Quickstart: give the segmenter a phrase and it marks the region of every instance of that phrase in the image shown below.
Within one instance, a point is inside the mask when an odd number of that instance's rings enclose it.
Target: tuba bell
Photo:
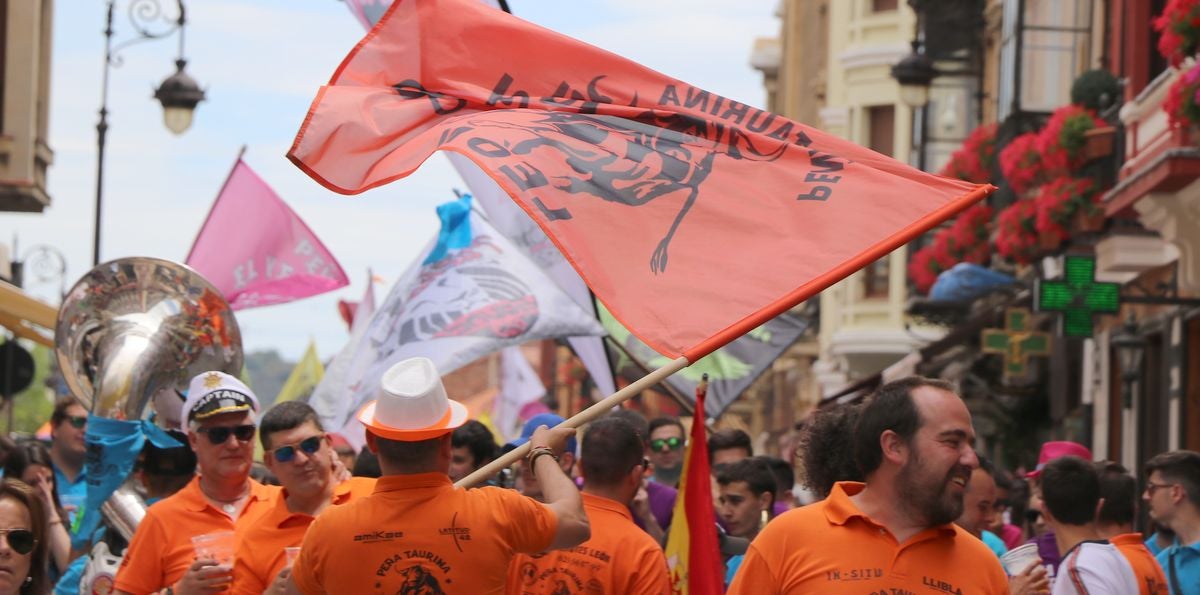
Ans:
[[[151,402],[160,426],[177,429],[183,402],[182,395],[192,377],[206,371],[220,371],[239,376],[243,365],[240,331],[232,311],[218,289],[188,266],[156,258],[131,257],[100,264],[82,277],[67,294],[59,310],[55,338],[57,363],[72,395],[95,416],[121,420],[137,420],[149,415]],[[108,523],[128,540],[145,514],[145,503],[127,481],[105,504],[102,511]]]

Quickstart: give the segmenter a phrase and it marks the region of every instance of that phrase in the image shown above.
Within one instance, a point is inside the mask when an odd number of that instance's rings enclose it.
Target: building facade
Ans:
[[[0,211],[40,212],[50,204],[46,183],[47,169],[54,159],[48,143],[53,0],[0,0],[0,125]]]

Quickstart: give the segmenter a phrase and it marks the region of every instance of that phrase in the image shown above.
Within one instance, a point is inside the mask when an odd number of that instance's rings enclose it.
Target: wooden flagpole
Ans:
[[[627,358],[644,374],[650,374],[652,371],[643,363],[631,354],[627,348],[610,335],[604,337],[605,343],[611,345],[622,353]],[[664,381],[661,386],[668,397],[672,398],[680,407],[690,415],[694,410],[694,403],[688,403],[678,389],[669,383]],[[616,373],[615,366],[612,366],[614,370],[614,376]]]
[[[611,409],[638,394],[642,391],[664,381],[667,377],[689,365],[688,359],[681,356],[669,363],[564,421],[560,426],[576,428],[591,422],[608,413]],[[505,454],[455,483],[455,487],[470,487],[481,482],[525,457],[531,447],[529,441]]]

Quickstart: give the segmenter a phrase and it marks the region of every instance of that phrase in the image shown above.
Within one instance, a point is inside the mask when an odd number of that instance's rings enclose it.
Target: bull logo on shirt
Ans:
[[[398,570],[404,578],[404,582],[400,586],[397,595],[445,595],[443,591],[435,577],[426,569],[419,565]]]

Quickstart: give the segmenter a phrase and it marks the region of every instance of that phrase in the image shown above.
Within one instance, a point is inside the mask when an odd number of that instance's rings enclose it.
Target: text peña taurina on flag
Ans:
[[[213,283],[235,310],[284,303],[324,293],[348,285],[348,280],[339,263],[295,212],[239,157],[214,203],[185,261]]]
[[[316,98],[288,156],[316,181],[339,193],[358,193],[408,175],[436,150],[456,151],[475,162],[536,220],[618,320],[661,354],[695,360],[880,257],[985,196],[992,188],[928,174],[833,136],[672,79],[630,61],[469,0],[399,0],[348,56]]]

